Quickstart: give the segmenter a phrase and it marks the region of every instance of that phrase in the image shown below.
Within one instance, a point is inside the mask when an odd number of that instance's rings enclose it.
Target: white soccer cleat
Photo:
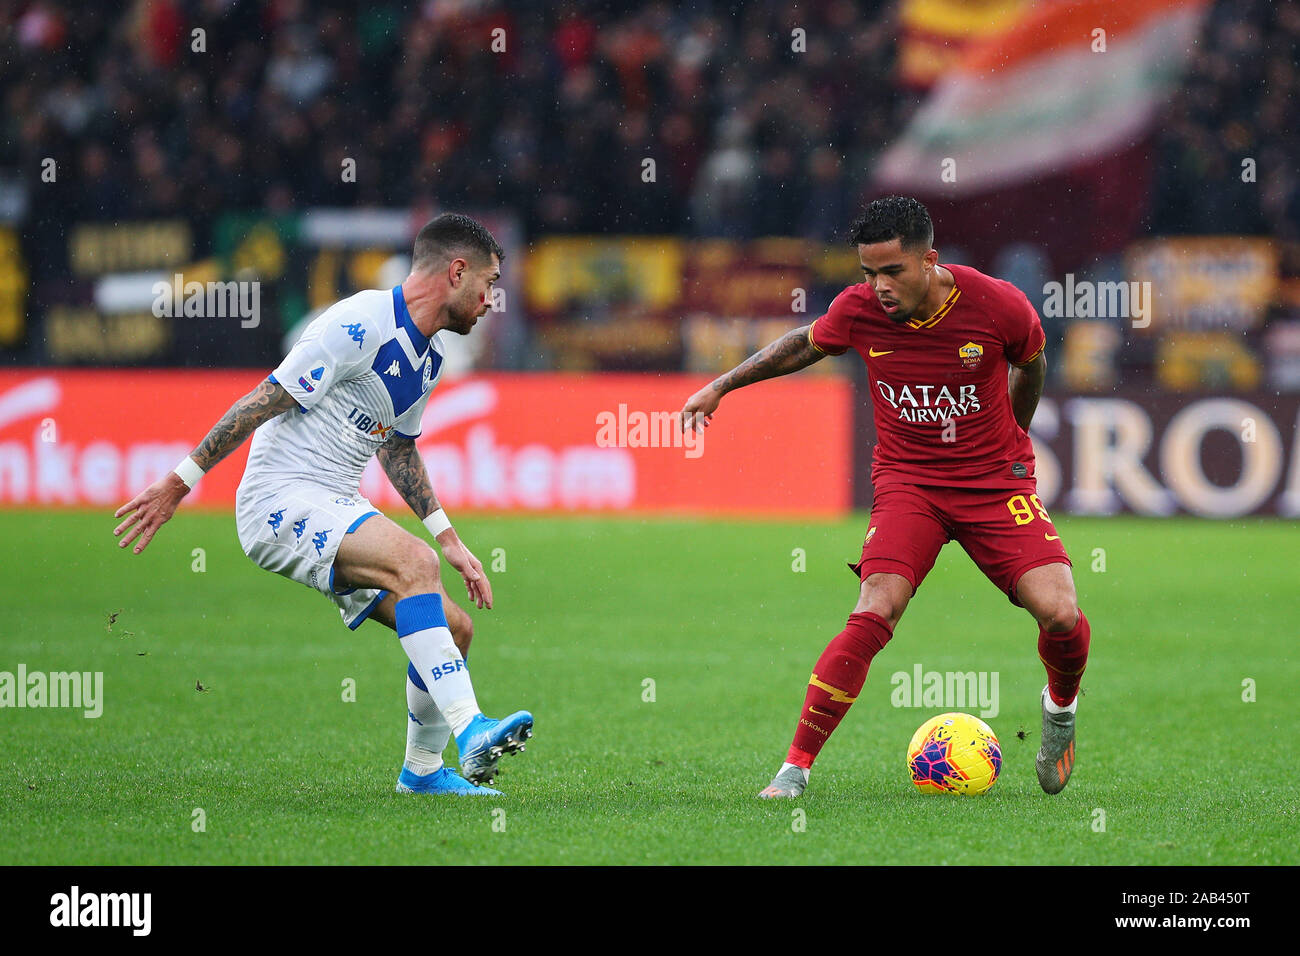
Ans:
[[[765,799],[796,798],[802,794],[806,788],[808,780],[808,772],[802,768],[792,765],[783,768],[773,779],[769,785],[758,794],[758,798]]]

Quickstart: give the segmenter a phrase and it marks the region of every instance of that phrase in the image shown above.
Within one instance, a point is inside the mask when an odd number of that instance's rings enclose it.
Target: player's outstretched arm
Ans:
[[[205,473],[242,444],[261,424],[296,406],[296,402],[279,384],[267,379],[235,403],[216,424],[190,456],[201,473]],[[138,555],[146,548],[159,528],[172,517],[181,500],[191,489],[175,470],[152,484],[115,512],[115,517],[127,517],[114,530],[115,537],[127,533],[118,545],[124,548],[139,537],[133,552]]]
[[[440,546],[444,559],[463,577],[469,600],[479,608],[492,608],[492,589],[481,564],[465,545],[447,519],[433,490],[427,469],[413,439],[395,433],[379,450],[377,456],[392,485],[431,532]]]
[[[1023,366],[1012,366],[1009,371],[1008,386],[1013,413],[1020,427],[1027,433],[1043,390],[1046,374],[1046,356],[1041,352],[1034,360]]]
[[[750,357],[731,371],[720,376],[688,399],[681,413],[683,427],[707,427],[723,396],[733,390],[763,380],[798,371],[824,358],[826,353],[814,348],[809,339],[809,326],[803,326],[789,332]]]

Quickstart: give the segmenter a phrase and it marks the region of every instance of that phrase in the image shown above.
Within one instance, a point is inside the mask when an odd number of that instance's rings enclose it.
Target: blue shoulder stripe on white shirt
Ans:
[[[400,285],[393,288],[392,293],[396,330],[393,338],[383,343],[377,352],[371,367],[383,383],[392,401],[395,416],[400,417],[416,403],[426,391],[426,385],[436,378],[442,362],[442,355],[430,347],[430,340],[415,325],[406,306]]]
[[[396,328],[405,329],[417,355],[421,354],[429,348],[429,338],[422,333],[411,318],[400,283],[392,289],[395,320]]]

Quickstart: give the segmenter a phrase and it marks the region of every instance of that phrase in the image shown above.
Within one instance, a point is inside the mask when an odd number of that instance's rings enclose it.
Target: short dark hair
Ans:
[[[926,252],[933,246],[933,224],[926,207],[913,197],[887,196],[872,201],[852,226],[849,241],[852,245],[880,243],[897,238],[903,248],[911,250],[921,247]]]
[[[499,261],[504,259],[503,249],[494,237],[482,224],[470,217],[454,213],[444,213],[434,218],[421,228],[415,239],[412,256],[412,269],[436,267],[459,256],[482,263],[489,261],[492,254],[496,255]]]

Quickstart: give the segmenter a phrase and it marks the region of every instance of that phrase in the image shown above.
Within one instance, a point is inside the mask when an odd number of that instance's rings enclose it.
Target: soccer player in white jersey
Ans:
[[[408,729],[406,758],[396,786],[399,792],[489,794],[500,755],[523,750],[533,728],[533,716],[522,710],[498,722],[481,714],[464,660],[472,634],[471,617],[444,594],[438,558],[430,546],[382,515],[358,490],[363,469],[376,453],[391,482],[440,545],[443,560],[462,575],[471,604],[492,608],[492,589],[481,564],[461,540],[438,501],[415,443],[429,395],[442,373],[441,331],[468,334],[485,311],[504,256],[500,245],[480,223],[463,215],[443,214],[426,224],[415,238],[410,275],[392,290],[363,291],[339,302],[313,320],[275,372],[230,408],[194,451],[172,471],[117,510],[119,545],[141,553],[198,479],[253,434],[248,463],[236,497],[237,530],[243,550],[256,564],[320,591],[338,605],[344,622],[353,630],[369,617],[394,629],[410,661],[407,677]],[[461,774],[443,765],[442,753],[451,734],[456,736]]]

